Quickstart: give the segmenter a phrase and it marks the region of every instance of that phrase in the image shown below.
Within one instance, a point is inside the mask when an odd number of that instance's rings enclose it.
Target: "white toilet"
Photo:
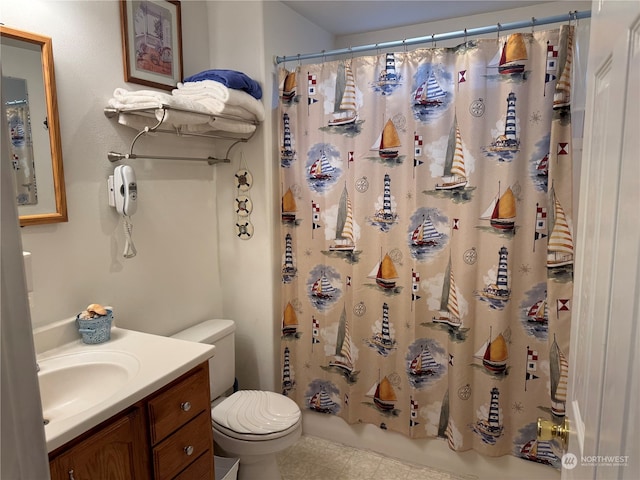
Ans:
[[[209,361],[210,373],[210,387],[212,403],[211,414],[215,446],[214,451],[218,454],[222,453],[226,456],[239,458],[240,462],[238,476],[239,480],[281,480],[276,460],[275,454],[293,445],[300,437],[302,430],[301,411],[295,402],[287,397],[273,392],[252,390],[238,391],[227,397],[222,396],[233,389],[235,378],[235,324],[232,320],[215,319],[203,322],[173,335],[173,338],[215,345],[215,356]]]

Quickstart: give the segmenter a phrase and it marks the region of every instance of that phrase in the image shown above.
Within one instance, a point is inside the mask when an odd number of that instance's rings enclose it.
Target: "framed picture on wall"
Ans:
[[[121,0],[120,3],[125,81],[171,91],[182,79],[183,73],[182,50],[181,11],[180,1],[175,0]]]

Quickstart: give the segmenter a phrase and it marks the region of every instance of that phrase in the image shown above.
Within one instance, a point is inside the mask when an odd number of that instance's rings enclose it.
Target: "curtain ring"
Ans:
[[[402,40],[403,47],[404,53],[407,53],[407,51],[406,38]]]
[[[326,50],[323,49],[321,52],[322,54],[322,64],[324,64],[326,60],[326,56],[325,54]]]
[[[380,50],[379,45],[377,42],[375,45],[376,51],[376,55],[380,55]]]
[[[298,67],[302,66],[301,65],[301,63],[300,54],[297,55],[298,61]]]
[[[350,58],[352,61],[353,57],[353,53],[352,46],[349,46]]]
[[[498,21],[497,26],[497,42],[499,45],[500,33],[501,25]]]
[[[534,29],[536,20],[535,17],[531,17],[531,33],[533,36],[534,32]]]
[[[435,36],[435,34],[432,34],[431,38],[432,40],[432,46],[434,49],[437,45],[434,38]]]
[[[467,28],[465,28],[464,31],[464,42],[466,48],[467,38]]]

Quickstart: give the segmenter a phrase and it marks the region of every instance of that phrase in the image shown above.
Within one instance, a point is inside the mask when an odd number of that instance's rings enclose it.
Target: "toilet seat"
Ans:
[[[285,436],[298,427],[301,419],[301,411],[295,402],[286,396],[272,392],[253,390],[237,391],[211,409],[213,427],[232,438],[251,440],[266,440],[278,438]]]

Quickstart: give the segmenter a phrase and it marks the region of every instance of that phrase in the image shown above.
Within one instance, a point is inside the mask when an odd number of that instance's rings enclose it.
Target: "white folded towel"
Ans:
[[[203,133],[221,131],[237,134],[244,135],[253,133],[257,127],[253,124],[246,123],[220,118],[213,118],[209,117],[210,121],[203,123],[185,123],[178,125],[170,124],[175,128],[184,133]],[[123,125],[139,131],[156,126],[159,120],[156,116],[161,116],[163,110],[155,110],[153,115],[126,115],[121,113],[118,117],[118,122]],[[163,122],[160,128],[165,128],[167,122]],[[181,112],[170,111],[167,113],[179,113]],[[149,134],[154,135],[150,131]]]
[[[108,105],[123,111],[135,109],[149,109],[149,112],[138,112],[140,115],[150,117],[149,121],[141,122],[134,120],[127,120],[121,115],[118,123],[136,128],[141,125],[151,127],[161,120],[163,125],[168,125],[188,131],[201,133],[208,131],[227,131],[231,133],[248,134],[255,131],[257,118],[254,114],[239,106],[228,105],[214,98],[207,96],[201,100],[184,96],[174,96],[166,93],[148,90],[129,91],[123,88],[115,88],[113,97],[108,101]],[[247,122],[218,117],[214,115],[231,115],[246,120]],[[169,109],[162,109],[166,105]]]
[[[215,113],[217,115],[230,116],[251,122],[260,122],[256,116],[256,115],[240,106],[230,105],[223,102],[213,97],[206,95],[199,95],[192,97],[190,96],[185,98],[189,98],[194,102],[204,106],[210,111]]]
[[[165,93],[147,90],[131,91],[121,88],[115,88],[113,97],[109,101],[109,105],[122,110],[147,108],[148,109],[155,109],[154,115],[158,121],[163,120],[163,123],[177,126],[187,124],[205,124],[209,122],[211,113],[205,106],[192,101],[186,98],[177,98]],[[166,111],[160,108],[164,105],[175,108],[187,110],[187,112],[168,109]]]
[[[256,99],[245,91],[230,88],[219,82],[212,80],[204,80],[195,82],[178,83],[178,88],[172,91],[173,96],[191,98],[189,97],[199,98],[204,95],[218,100],[228,105],[241,107],[254,115],[256,120],[261,123],[265,118],[265,111],[262,102]]]
[[[209,125],[209,129],[213,131],[221,131],[234,133],[239,134],[249,134],[253,133],[256,129],[256,125],[224,118],[219,117],[215,117],[210,120]]]

